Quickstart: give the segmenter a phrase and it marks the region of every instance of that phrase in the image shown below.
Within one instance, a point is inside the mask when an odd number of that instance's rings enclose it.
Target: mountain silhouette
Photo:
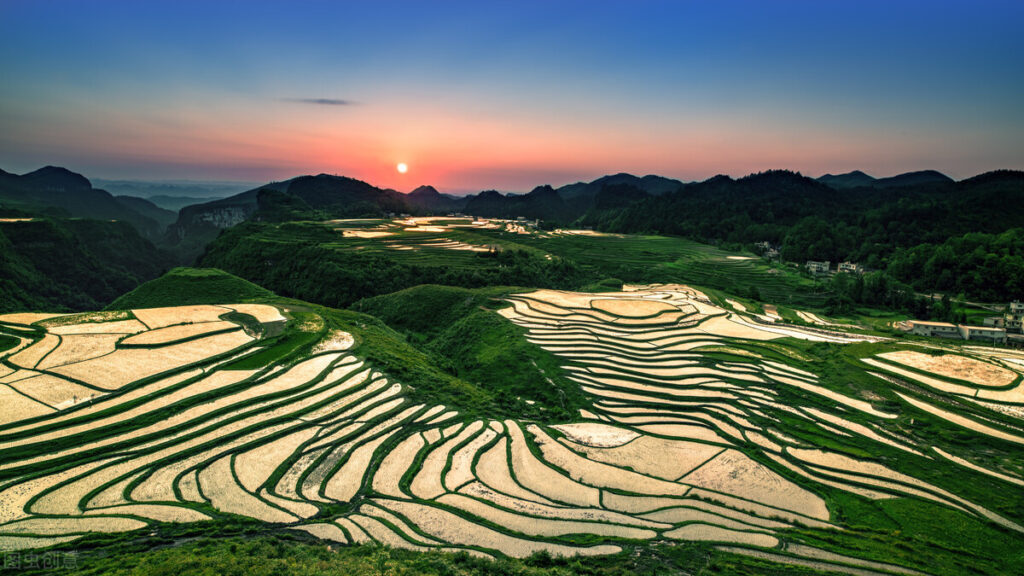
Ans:
[[[603,176],[589,183],[579,182],[560,187],[558,191],[562,198],[567,200],[579,197],[594,197],[603,187],[617,185],[627,185],[645,192],[650,195],[657,196],[669,192],[675,191],[683,185],[680,181],[653,175],[639,177],[626,173],[619,173],[613,175]]]
[[[934,170],[926,170],[901,174],[893,177],[877,179],[872,185],[877,188],[886,188],[915,186],[925,184],[941,184],[954,182],[954,180],[943,174]]]
[[[157,213],[147,214],[149,207],[140,205],[134,200],[120,200],[103,190],[95,189],[86,177],[62,167],[47,166],[20,176],[6,172],[0,173],[0,203],[6,207],[69,217],[124,221],[132,225],[141,235],[152,240],[160,238],[166,227],[167,215],[160,213],[160,218],[153,218]]]
[[[859,170],[837,175],[826,174],[816,179],[820,182],[836,189],[843,189],[870,186],[877,180],[875,178]]]

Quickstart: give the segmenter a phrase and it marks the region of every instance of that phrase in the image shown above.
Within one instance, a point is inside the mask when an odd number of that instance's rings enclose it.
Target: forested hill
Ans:
[[[322,174],[315,176],[303,176],[280,182],[275,182],[226,198],[184,208],[180,211],[178,220],[169,230],[166,242],[184,262],[191,262],[222,229],[229,228],[252,218],[267,221],[283,221],[297,219],[317,219],[383,216],[389,212],[401,213],[410,210],[403,194],[393,190],[381,189],[360,180],[339,176]]]
[[[23,215],[26,219],[14,218],[0,219],[0,312],[23,311],[41,311],[54,312],[95,310],[103,307],[122,294],[164,273],[173,264],[170,255],[158,249],[127,223],[84,219],[64,219]]]
[[[877,266],[883,258],[899,249],[926,243],[941,243],[949,238],[973,232],[999,233],[1024,224],[1018,211],[1007,208],[1024,202],[1024,171],[996,171],[959,182],[939,182],[895,188],[860,187],[838,190],[794,172],[770,171],[735,180],[724,175],[686,186],[674,193],[645,198],[624,208],[590,210],[580,223],[611,232],[654,232],[680,235],[711,243],[744,244],[766,241],[781,245],[784,260],[853,260]]]
[[[491,190],[463,197],[441,194],[431,186],[421,186],[407,194],[377,187],[362,181],[341,176],[322,174],[315,176],[303,176],[280,182],[275,182],[226,198],[183,208],[176,223],[169,229],[167,241],[186,260],[199,255],[206,244],[214,239],[221,230],[251,219],[266,221],[366,217],[380,217],[389,213],[427,215],[460,212],[482,217],[501,218],[527,217],[564,225],[573,222],[601,200],[621,192],[627,202],[644,197],[664,194],[681,186],[682,182],[652,175],[638,177],[627,174],[604,176],[593,181],[570,184],[557,189],[545,184],[525,194],[504,194]]]
[[[1018,207],[1024,204],[1024,171],[994,171],[958,182],[932,178],[924,183],[894,187],[889,184],[837,189],[790,171],[765,172],[735,180],[724,175],[682,187],[679,191],[656,197],[648,197],[627,206],[594,207],[579,222],[605,231],[635,233],[647,232],[678,235],[713,244],[738,246],[767,241],[780,246],[783,260],[801,262],[807,260],[852,261],[883,270],[921,290],[941,290],[995,300],[1019,298],[1024,290],[1024,230],[1024,220]]]
[[[525,195],[504,194],[491,190],[467,197],[462,211],[475,216],[501,218],[512,218],[521,217],[543,220],[551,224],[569,225],[590,210],[602,204],[620,206],[644,197],[661,195],[679,189],[683,184],[679,181],[652,175],[641,177],[620,173],[599,178],[591,182],[580,182],[566,185],[556,189],[549,185],[538,186]]]

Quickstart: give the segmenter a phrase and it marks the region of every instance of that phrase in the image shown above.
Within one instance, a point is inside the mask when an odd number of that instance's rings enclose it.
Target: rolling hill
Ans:
[[[892,188],[936,184],[942,184],[953,183],[954,180],[943,174],[934,170],[921,171],[906,173],[891,177],[877,179],[871,185],[878,188]]]
[[[166,242],[185,261],[191,261],[202,252],[208,242],[214,239],[222,229],[229,228],[247,220],[268,206],[260,206],[261,198],[278,206],[286,204],[295,207],[296,203],[287,201],[287,196],[295,197],[305,208],[315,210],[323,218],[342,218],[384,215],[389,212],[405,212],[408,208],[404,195],[393,190],[381,189],[359,180],[338,176],[322,174],[316,176],[301,176],[285,181],[272,183],[226,198],[182,208],[176,223],[168,230]],[[260,191],[271,191],[279,194],[261,194]],[[274,219],[274,215],[268,213],[263,217]]]

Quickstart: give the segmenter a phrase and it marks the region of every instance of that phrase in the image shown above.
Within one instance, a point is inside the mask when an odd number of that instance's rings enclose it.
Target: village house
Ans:
[[[1012,301],[1002,316],[988,316],[983,319],[983,325],[987,327],[1003,328],[1009,333],[1022,333],[1022,320],[1024,320],[1024,302],[1018,301]]]
[[[1024,332],[1022,329],[1022,321],[1024,321],[1024,301],[1012,301],[1003,317],[1003,327],[1009,332]]]
[[[959,330],[960,336],[965,340],[978,340],[991,341],[994,343],[1001,343],[1005,344],[1007,340],[1007,333],[1005,329],[985,326],[984,327],[974,326],[960,325]]]
[[[860,264],[846,261],[848,262],[842,262],[838,264],[838,272],[844,272],[858,274],[862,274],[864,271],[863,266]]]
[[[983,319],[983,325],[990,327],[997,327],[1001,328],[1004,327],[1004,316],[988,316]]]
[[[960,332],[957,326],[951,323],[945,322],[924,321],[918,320],[911,320],[909,323],[911,327],[911,333],[916,335],[933,337],[937,337],[958,339],[962,337]]]
[[[956,339],[961,339],[971,341],[983,341],[1001,344],[1006,344],[1008,340],[1007,329],[991,325],[981,326],[958,325],[946,322],[912,320],[908,322],[912,334],[922,336]]]
[[[807,261],[805,266],[809,273],[817,275],[830,273],[831,261]]]

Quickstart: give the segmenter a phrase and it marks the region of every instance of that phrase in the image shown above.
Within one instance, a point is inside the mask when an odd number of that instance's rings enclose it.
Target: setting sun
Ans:
[[[404,174],[408,171],[408,167],[407,164],[403,163],[398,163],[397,166],[397,171],[400,173]]]

